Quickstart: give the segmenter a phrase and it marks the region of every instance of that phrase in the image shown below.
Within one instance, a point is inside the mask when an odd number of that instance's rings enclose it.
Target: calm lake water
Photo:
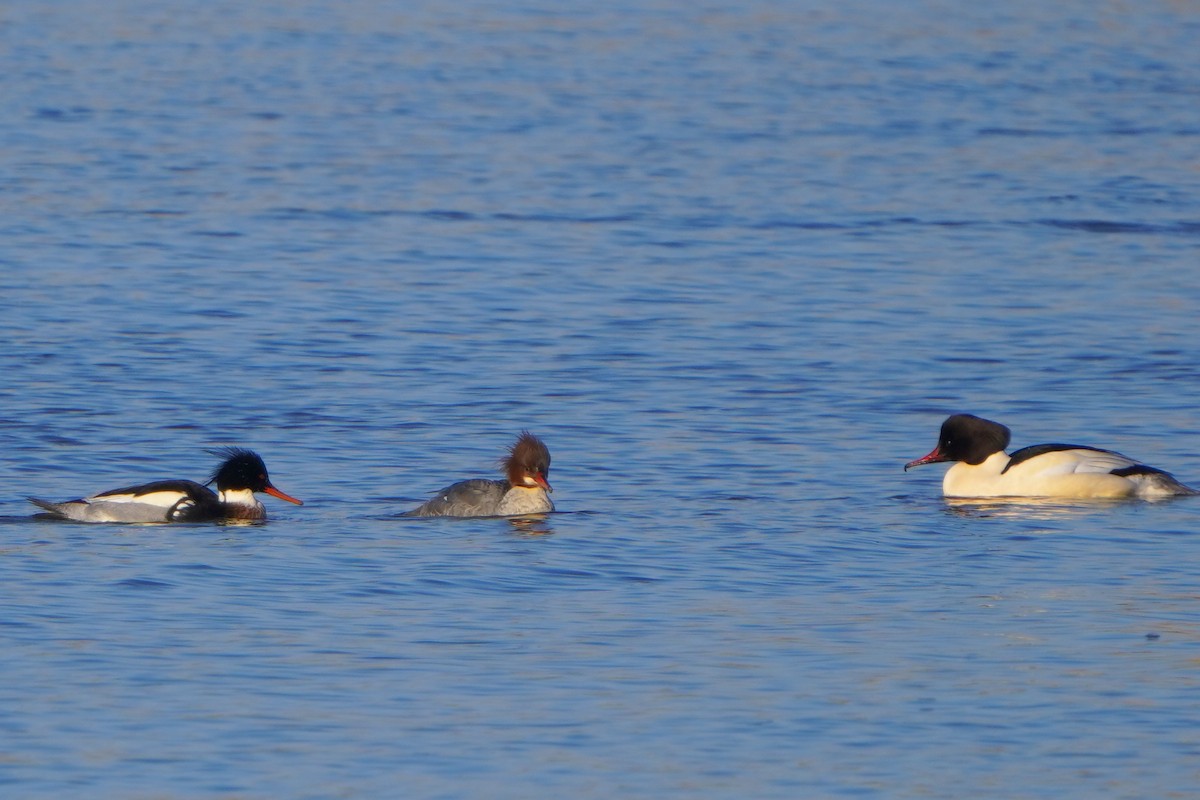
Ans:
[[[0,15],[0,632],[0,795],[11,798],[1185,798],[1200,787],[1200,502],[951,506],[940,497],[941,468],[901,469],[931,448],[944,415],[965,410],[1008,423],[1016,445],[1069,440],[1118,449],[1200,485],[1200,9],[1190,3],[656,2],[273,3],[15,0]],[[254,447],[302,509],[265,498],[274,517],[263,526],[88,526],[32,520],[26,494],[59,499],[157,478],[206,478],[224,444]],[[550,445],[557,513],[533,524],[397,517],[450,480],[495,474],[495,461],[523,427]]]

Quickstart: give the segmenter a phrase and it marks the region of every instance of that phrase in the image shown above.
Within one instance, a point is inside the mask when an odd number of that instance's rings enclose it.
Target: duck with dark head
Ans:
[[[1005,452],[1011,437],[1009,429],[1001,424],[969,414],[954,414],[943,422],[936,447],[928,455],[905,464],[905,470],[930,463],[954,462],[943,478],[943,494],[948,497],[970,498],[993,497],[1088,498],[1152,498],[1198,494],[1165,471],[1139,462],[1113,451],[1082,445],[1054,443],[1029,446],[1009,454]]]
[[[231,447],[209,452],[224,459],[205,485],[186,479],[163,480],[106,491],[73,501],[55,502],[32,498],[28,499],[54,518],[86,522],[154,523],[266,519],[266,509],[254,494],[259,491],[300,506],[303,502],[277,489],[271,482],[263,459],[252,451]],[[215,482],[216,492],[207,487]]]

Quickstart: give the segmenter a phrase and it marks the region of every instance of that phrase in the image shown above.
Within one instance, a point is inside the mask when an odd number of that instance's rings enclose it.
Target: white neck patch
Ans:
[[[235,489],[233,490],[224,490],[219,492],[219,500],[223,503],[232,505],[247,506],[253,508],[263,508],[262,504],[257,499],[252,491],[248,489]]]

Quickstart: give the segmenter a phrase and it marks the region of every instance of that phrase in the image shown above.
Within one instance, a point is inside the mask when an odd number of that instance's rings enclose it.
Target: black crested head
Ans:
[[[1010,431],[1004,425],[969,414],[955,414],[946,419],[941,427],[938,446],[938,450],[947,460],[964,462],[973,465],[978,465],[995,453],[1004,451],[1011,439]]]
[[[266,467],[262,458],[251,450],[233,447],[207,451],[212,454],[224,458],[223,462],[214,472],[208,483],[215,483],[218,491],[246,489],[256,492],[263,492],[271,486]]]

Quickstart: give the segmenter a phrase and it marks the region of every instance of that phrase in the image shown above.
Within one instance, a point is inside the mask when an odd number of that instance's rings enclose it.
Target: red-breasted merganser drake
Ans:
[[[301,506],[302,502],[272,486],[263,460],[255,452],[237,448],[209,451],[225,459],[207,483],[216,483],[216,491],[191,480],[166,480],[112,490],[77,500],[57,503],[30,497],[30,501],[57,518],[88,522],[151,523],[266,519],[266,509],[253,493],[262,492]]]
[[[999,497],[1122,498],[1134,497],[1147,498],[1199,494],[1163,470],[1140,463],[1116,452],[1085,446],[1059,443],[1035,445],[1017,450],[1010,455],[1005,452],[1010,440],[1010,430],[1001,424],[968,414],[955,414],[946,419],[941,428],[938,444],[929,454],[905,465],[905,469],[930,463],[957,462],[944,474],[943,489],[944,496],[963,498]]]
[[[512,516],[545,513],[555,510],[548,493],[553,490],[547,480],[552,457],[543,442],[525,430],[518,438],[501,464],[506,476],[505,480],[474,479],[461,481],[439,491],[434,497],[417,508],[407,512],[405,516],[448,516],[461,517]]]

